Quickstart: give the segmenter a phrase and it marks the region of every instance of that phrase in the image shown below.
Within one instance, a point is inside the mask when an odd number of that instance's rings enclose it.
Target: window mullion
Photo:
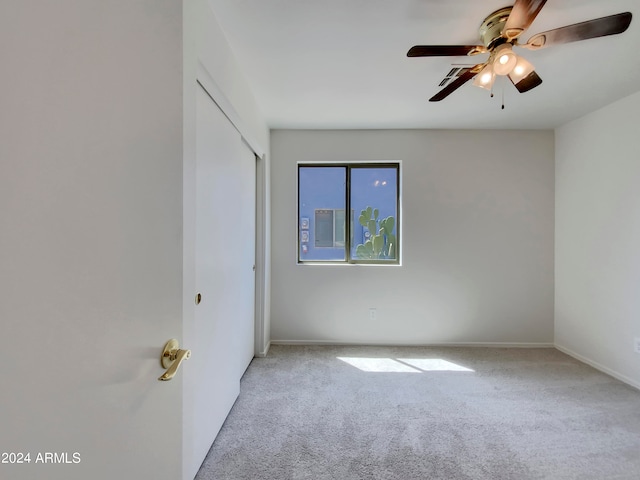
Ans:
[[[346,171],[345,194],[345,258],[347,262],[351,263],[352,259],[351,258],[351,201],[350,189],[351,177],[351,169],[349,166],[345,166]]]

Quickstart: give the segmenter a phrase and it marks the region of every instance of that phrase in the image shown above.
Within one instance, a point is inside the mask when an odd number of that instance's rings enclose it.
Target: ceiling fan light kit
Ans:
[[[632,18],[630,11],[566,26],[536,34],[523,44],[518,43],[518,39],[529,27],[545,4],[547,0],[516,0],[512,7],[505,7],[494,12],[485,18],[480,27],[479,32],[483,45],[416,45],[407,52],[407,57],[463,56],[473,56],[485,53],[489,53],[489,59],[472,67],[464,75],[451,82],[429,100],[433,102],[442,100],[473,78],[473,85],[489,90],[493,87],[496,75],[508,77],[521,94],[541,85],[542,80],[529,61],[513,52],[513,47],[521,47],[531,50],[535,50],[553,45],[624,33],[629,26]]]
[[[495,80],[495,74],[492,63],[488,63],[475,77],[473,81],[473,85],[484,89],[491,90],[492,87]]]
[[[492,61],[494,70],[497,75],[509,75],[515,67],[518,59],[517,55],[513,52],[511,44],[507,43],[503,43],[496,48],[494,52]]]
[[[538,75],[535,72],[534,66],[524,58],[519,56],[516,64],[513,70],[508,75],[509,78],[520,93],[523,93],[539,85],[542,81]]]

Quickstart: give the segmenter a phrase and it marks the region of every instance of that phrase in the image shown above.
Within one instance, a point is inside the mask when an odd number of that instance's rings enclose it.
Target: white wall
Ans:
[[[555,342],[559,348],[640,388],[640,354],[633,352],[633,340],[640,335],[640,196],[638,184],[640,173],[640,92],[556,129],[556,269]]]
[[[277,341],[330,342],[394,344],[498,343],[549,344],[553,343],[554,227],[554,135],[548,131],[299,131],[272,130],[272,340]],[[402,267],[296,265],[296,161],[402,160]],[[377,307],[377,321],[368,321],[368,308]]]
[[[256,353],[266,352],[270,335],[270,277],[271,273],[270,244],[270,161],[268,157],[270,146],[269,130],[256,103],[247,79],[239,67],[208,0],[186,0],[184,4],[184,18],[185,24],[183,44],[184,55],[183,68],[184,90],[184,191],[185,253],[184,298],[191,298],[195,293],[193,258],[195,235],[195,111],[196,79],[204,83],[208,92],[250,143],[256,154],[262,157],[257,166],[258,197],[257,242],[257,314],[262,315],[263,339],[256,344]],[[184,311],[185,318],[194,318],[194,302],[185,302]],[[187,322],[185,336],[192,335]]]
[[[200,81],[214,100],[248,142],[256,154],[262,156],[269,151],[269,132],[256,103],[247,80],[237,63],[208,0],[186,0],[184,4],[184,59],[183,63],[184,93],[184,260],[183,284],[184,298],[183,314],[184,322],[183,337],[187,343],[202,333],[196,330],[194,297],[196,293],[195,281],[196,199],[196,91],[201,88],[195,81]],[[256,286],[258,290],[256,312],[262,319],[264,329],[263,338],[256,341],[256,353],[260,354],[266,352],[269,336],[269,302],[270,256],[264,254],[263,250],[269,251],[269,160],[265,157],[258,162],[257,180],[258,194],[257,200],[258,216],[257,223]],[[203,458],[202,453],[196,445],[195,426],[199,420],[193,406],[195,399],[203,398],[192,389],[202,388],[199,383],[185,381],[183,412],[185,431],[183,450],[184,455],[183,478],[193,478]],[[212,384],[205,388],[216,390],[220,385]]]
[[[260,112],[247,80],[237,63],[208,0],[189,0],[184,2],[185,33],[184,38],[184,138],[185,176],[184,180],[185,198],[185,268],[190,270],[185,272],[185,298],[194,293],[194,273],[190,256],[194,250],[188,246],[194,244],[195,234],[194,202],[195,198],[195,102],[196,80],[203,82],[214,99],[241,131],[259,156],[265,156],[258,163],[258,200],[258,241],[266,252],[270,252],[270,186],[269,182],[270,166],[268,155],[270,144],[269,130]],[[265,351],[270,333],[270,277],[271,273],[270,256],[265,254],[257,273],[262,279],[261,303],[266,340],[259,345],[255,349]],[[193,317],[193,306],[185,304],[185,317]],[[258,258],[264,253],[258,251]]]

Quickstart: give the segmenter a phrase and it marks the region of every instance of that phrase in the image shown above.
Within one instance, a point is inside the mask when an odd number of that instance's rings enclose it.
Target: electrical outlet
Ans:
[[[371,321],[375,321],[377,317],[377,309],[375,308],[369,308],[369,320]]]
[[[635,337],[634,340],[634,350],[636,353],[640,353],[640,337]]]

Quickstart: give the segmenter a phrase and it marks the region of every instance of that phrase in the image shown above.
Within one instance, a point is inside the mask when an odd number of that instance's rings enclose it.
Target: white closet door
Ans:
[[[184,370],[185,412],[185,459],[194,475],[207,453],[239,393],[239,381],[253,355],[254,335],[255,263],[255,156],[242,140],[238,132],[204,90],[198,85],[197,99],[196,156],[196,213],[195,278],[196,292],[201,294],[201,303],[195,307],[193,338],[185,338],[184,344],[189,346],[193,353],[188,369]]]
[[[236,214],[237,216],[238,238],[233,250],[237,258],[236,276],[234,281],[235,295],[238,310],[237,314],[236,337],[237,342],[234,346],[237,352],[237,376],[241,377],[254,356],[255,320],[255,310],[256,214],[256,158],[252,150],[243,141],[241,158],[237,165],[240,182]]]

